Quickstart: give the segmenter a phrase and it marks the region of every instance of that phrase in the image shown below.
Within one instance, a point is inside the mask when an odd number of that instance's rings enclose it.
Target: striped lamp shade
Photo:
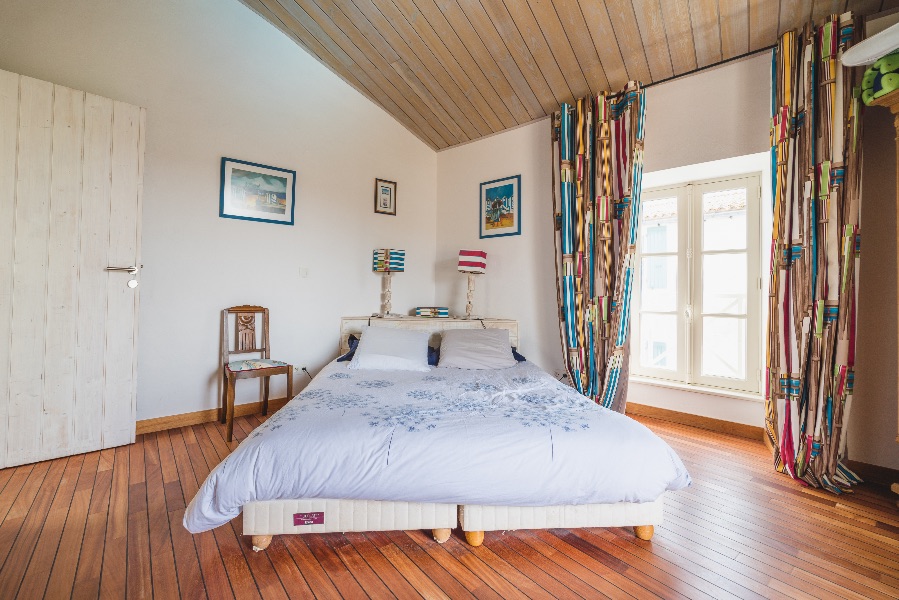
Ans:
[[[460,250],[459,254],[458,269],[461,272],[483,274],[486,270],[486,265],[487,255],[485,251],[475,250]]]
[[[389,249],[374,249],[372,267],[373,272],[404,272],[405,250]]]

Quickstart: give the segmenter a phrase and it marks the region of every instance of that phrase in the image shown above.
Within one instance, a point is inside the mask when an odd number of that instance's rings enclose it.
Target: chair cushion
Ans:
[[[227,368],[232,372],[253,370],[279,367],[283,367],[287,365],[287,363],[270,359],[248,359],[229,362]]]

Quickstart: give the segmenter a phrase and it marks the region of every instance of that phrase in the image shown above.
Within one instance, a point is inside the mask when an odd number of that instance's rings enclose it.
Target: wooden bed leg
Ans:
[[[649,540],[653,537],[654,531],[654,525],[639,525],[632,528],[636,537],[642,540]]]
[[[484,531],[465,531],[465,537],[468,544],[474,547],[478,547],[483,543],[484,537]]]
[[[253,551],[258,552],[266,550],[272,540],[273,535],[253,535],[251,539],[252,543]]]
[[[435,541],[441,544],[447,541],[451,534],[451,528],[437,528],[432,530],[432,534]]]

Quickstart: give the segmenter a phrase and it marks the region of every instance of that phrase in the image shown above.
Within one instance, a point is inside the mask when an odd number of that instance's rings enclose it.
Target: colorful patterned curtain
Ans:
[[[849,13],[829,17],[822,26],[807,25],[801,33],[786,32],[776,47],[772,72],[772,156],[773,228],[770,280],[766,386],[766,433],[773,447],[775,468],[801,482],[838,493],[861,480],[840,461],[845,454],[844,424],[848,417],[853,392],[859,247],[861,104],[855,89],[860,80],[857,70],[841,67],[840,54],[854,42],[859,29]]]
[[[572,385],[580,392],[606,407],[624,412],[628,370],[628,338],[642,176],[645,100],[640,83],[630,82],[621,93],[579,99],[574,105],[563,104],[553,118],[553,191],[556,239],[557,292],[560,315],[560,331],[565,363]],[[555,182],[556,169],[561,173],[558,189]]]

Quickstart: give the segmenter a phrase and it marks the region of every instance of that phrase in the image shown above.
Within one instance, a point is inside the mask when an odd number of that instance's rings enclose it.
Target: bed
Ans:
[[[470,544],[480,545],[485,531],[550,527],[634,526],[636,536],[649,540],[654,525],[661,523],[664,493],[690,485],[690,476],[671,447],[639,423],[599,407],[525,360],[507,369],[479,371],[435,368],[428,372],[352,370],[336,360],[323,368],[306,389],[249,435],[208,477],[185,512],[184,527],[195,533],[222,525],[244,512],[244,534],[251,536],[255,550],[265,549],[274,534],[431,528],[438,543],[446,540],[458,522]],[[499,320],[405,319],[379,319],[372,325],[418,329],[438,334],[447,328],[508,328],[513,346],[518,344],[517,322]],[[341,327],[341,351],[347,350],[347,338],[368,323],[368,319],[344,318]]]

